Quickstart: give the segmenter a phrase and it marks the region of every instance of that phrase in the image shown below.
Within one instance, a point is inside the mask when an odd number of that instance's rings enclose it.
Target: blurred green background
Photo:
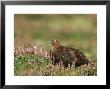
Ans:
[[[97,15],[95,14],[15,14],[14,17],[14,43],[15,47],[23,46],[27,46],[31,44],[36,44],[41,45],[48,49],[48,50],[52,49],[50,47],[49,40],[53,39],[57,39],[57,40],[61,41],[62,45],[66,46],[80,49],[81,51],[85,53],[85,54],[89,59],[95,61],[96,63],[97,51]]]

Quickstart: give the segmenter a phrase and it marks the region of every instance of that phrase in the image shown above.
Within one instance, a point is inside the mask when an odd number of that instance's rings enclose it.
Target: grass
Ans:
[[[96,76],[97,74],[97,41],[96,30],[97,26],[96,22],[96,16],[95,14],[77,15],[33,15],[25,15],[15,14],[14,19],[14,48],[15,46],[14,55],[15,53],[14,60],[14,75],[17,76]],[[49,45],[49,40],[51,40],[52,39],[57,39],[61,41],[62,45],[74,48],[77,48],[83,52],[84,52],[87,57],[91,62],[88,66],[86,65],[84,65],[80,67],[75,69],[74,67],[65,69],[64,70],[63,65],[57,66],[53,66],[49,58],[48,53],[51,48],[52,50],[50,43]]]
[[[93,76],[97,75],[96,72],[96,65],[93,65],[93,66],[89,64],[88,66],[86,65],[79,68],[76,68],[76,69],[72,67],[72,68],[65,69],[64,70],[63,65],[59,66],[54,66],[51,64],[52,63],[48,61],[48,59],[42,57],[27,55],[25,56],[17,57],[15,60],[14,66],[15,66],[14,68],[15,72],[14,70],[15,75],[20,76],[27,76],[25,75],[32,76],[74,76],[72,75],[77,76]]]
[[[43,50],[42,47],[38,49],[38,47],[34,46],[35,47],[21,48],[15,49],[15,53],[14,56],[15,54],[14,63],[14,74],[17,76],[27,76],[25,75],[30,76],[74,76],[72,75],[77,76],[93,76],[97,75],[96,72],[97,74],[96,70],[97,71],[95,62],[91,62],[87,65],[82,65],[82,66],[78,68],[73,68],[75,67],[64,69],[63,64],[54,66],[49,58],[49,56],[47,50]]]

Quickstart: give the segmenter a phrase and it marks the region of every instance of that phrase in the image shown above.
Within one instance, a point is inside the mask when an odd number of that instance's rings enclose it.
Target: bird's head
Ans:
[[[57,40],[50,40],[50,44],[55,48],[59,48],[61,45],[59,41]]]

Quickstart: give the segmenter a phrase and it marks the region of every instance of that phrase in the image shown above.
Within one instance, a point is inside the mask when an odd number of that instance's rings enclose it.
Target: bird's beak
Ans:
[[[53,40],[48,41],[52,44]]]

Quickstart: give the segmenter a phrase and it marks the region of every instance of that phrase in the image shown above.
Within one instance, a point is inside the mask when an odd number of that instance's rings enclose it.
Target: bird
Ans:
[[[79,50],[75,48],[66,47],[61,44],[60,41],[56,40],[50,40],[50,44],[51,44],[53,49],[51,51],[50,49],[50,54],[51,58],[50,56],[53,65],[56,66],[54,65],[58,65],[62,63],[63,63],[64,68],[68,68],[69,64],[70,65],[70,69],[73,64],[75,68],[80,67],[82,65],[87,64],[88,66],[89,61],[87,57],[86,57],[84,53]]]

